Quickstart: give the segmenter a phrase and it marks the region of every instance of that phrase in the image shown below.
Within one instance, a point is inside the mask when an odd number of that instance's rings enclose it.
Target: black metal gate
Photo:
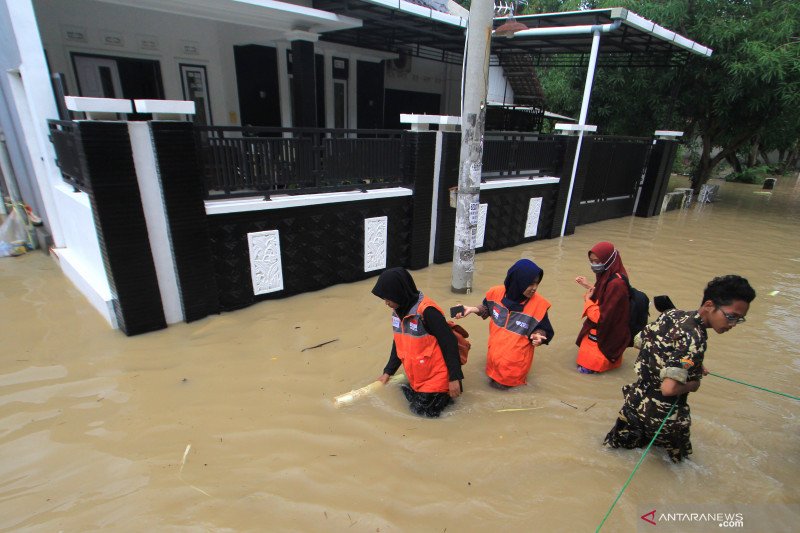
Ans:
[[[640,180],[646,168],[652,144],[652,139],[645,138],[594,136],[584,141],[584,147],[581,159],[585,178],[577,212],[577,225],[632,215]]]

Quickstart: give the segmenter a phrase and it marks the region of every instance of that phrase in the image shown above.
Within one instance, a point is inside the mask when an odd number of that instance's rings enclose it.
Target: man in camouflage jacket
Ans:
[[[707,329],[711,328],[718,333],[724,333],[744,321],[755,292],[745,279],[734,274],[715,278],[707,285],[700,308],[696,311],[668,310],[643,330],[641,336],[641,349],[635,364],[638,381],[623,387],[624,402],[615,425],[607,435],[603,444],[613,447],[633,448],[647,446],[675,404],[673,410],[653,444],[665,448],[673,462],[678,462],[692,453],[690,438],[691,415],[687,400],[689,392],[696,392],[706,371],[703,364],[707,343]]]

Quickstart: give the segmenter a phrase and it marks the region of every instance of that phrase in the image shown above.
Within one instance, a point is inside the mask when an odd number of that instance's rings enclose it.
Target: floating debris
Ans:
[[[340,339],[336,338],[316,345],[304,348],[300,351],[302,352],[320,347],[334,342],[339,340]]]
[[[187,485],[197,491],[209,497],[212,497],[208,493],[201,489],[193,485],[186,482],[182,477],[182,472],[184,467],[186,463],[187,458],[191,448],[190,442],[186,447],[181,461],[181,465],[179,471],[179,479]]]

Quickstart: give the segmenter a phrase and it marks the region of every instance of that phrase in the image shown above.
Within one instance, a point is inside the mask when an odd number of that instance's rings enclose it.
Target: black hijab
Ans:
[[[512,311],[521,311],[528,299],[523,293],[529,286],[535,282],[540,282],[543,277],[543,270],[530,260],[526,259],[520,259],[508,271],[504,283],[506,289],[506,293],[502,300],[503,305],[508,309]]]
[[[398,304],[399,308],[395,312],[402,318],[419,299],[419,292],[411,275],[403,267],[395,267],[387,270],[381,273],[374,287],[371,292],[379,298],[392,301]]]

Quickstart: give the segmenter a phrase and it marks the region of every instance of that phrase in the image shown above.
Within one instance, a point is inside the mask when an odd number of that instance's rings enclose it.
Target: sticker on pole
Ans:
[[[479,216],[479,212],[480,206],[479,202],[472,202],[469,206],[469,222],[470,226],[475,226],[478,224]]]
[[[474,182],[479,182],[481,177],[482,163],[480,162],[475,162],[470,165],[469,173],[470,179]]]

